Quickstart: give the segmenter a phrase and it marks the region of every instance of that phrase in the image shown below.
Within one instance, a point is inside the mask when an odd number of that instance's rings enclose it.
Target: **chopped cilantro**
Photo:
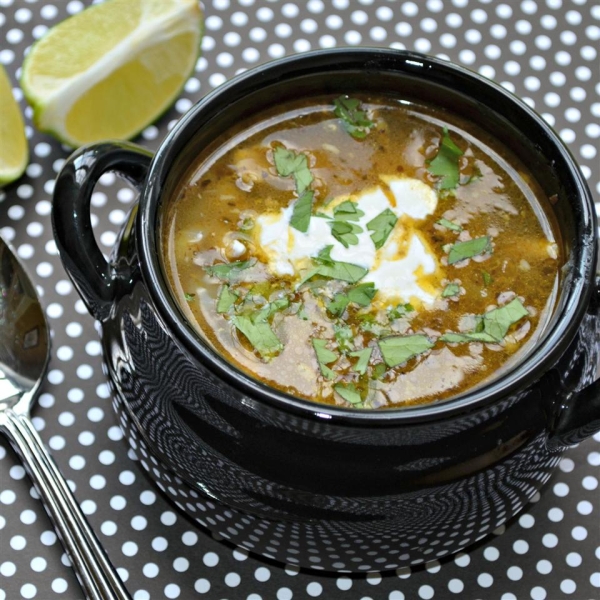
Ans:
[[[464,333],[454,333],[450,332],[443,335],[439,338],[442,341],[453,343],[460,343],[476,341],[491,343],[501,342],[506,335],[510,327],[529,314],[518,298],[514,298],[511,302],[503,306],[488,312],[478,318],[478,324],[475,331]]]
[[[185,293],[184,296],[186,301],[189,302],[193,301],[195,297],[195,294],[191,293]]]
[[[444,289],[442,293],[442,297],[444,298],[457,296],[458,295],[460,291],[460,287],[458,284],[454,283],[449,283]]]
[[[451,265],[461,261],[491,251],[491,240],[489,236],[485,236],[462,242],[458,242],[450,248],[448,256],[448,264]]]
[[[306,155],[302,153],[297,153],[292,150],[288,150],[280,145],[273,150],[273,157],[278,175],[282,177],[293,176],[296,186],[296,191],[300,197],[313,181],[313,177],[308,167],[308,159]]]
[[[339,348],[342,352],[346,352],[352,349],[352,341],[354,337],[353,331],[349,326],[345,325],[338,325],[334,324],[334,335]]]
[[[205,267],[206,271],[212,276],[215,276],[222,280],[228,280],[233,278],[239,274],[242,271],[256,264],[256,259],[251,259],[246,261],[239,261],[231,263],[221,263]]]
[[[352,405],[356,407],[362,407],[363,405],[362,399],[359,391],[354,384],[344,384],[340,383],[333,386],[333,389],[345,400]]]
[[[267,358],[277,355],[283,349],[283,345],[279,339],[275,334],[266,320],[260,319],[255,323],[250,315],[234,315],[231,320],[235,326],[248,340],[254,348],[262,357]]]
[[[344,247],[348,248],[349,246],[358,244],[358,238],[356,234],[363,232],[363,228],[360,226],[348,221],[331,220],[329,223],[333,237],[339,241]]]
[[[335,315],[340,316],[350,303],[354,303],[364,307],[368,306],[377,292],[377,291],[372,282],[364,283],[349,289],[346,294],[335,294],[333,301],[329,303],[327,307],[330,312]]]
[[[369,130],[374,124],[367,116],[366,112],[360,109],[360,101],[344,95],[334,100],[334,114],[341,119],[345,129],[350,135],[356,139],[361,139],[365,138]]]
[[[364,217],[364,212],[357,207],[357,204],[349,200],[346,200],[335,207],[333,211],[335,219],[339,221],[358,221],[363,215]]]
[[[464,229],[458,224],[454,222],[444,218],[443,218],[436,222],[438,224],[450,230],[458,232],[460,232]]]
[[[336,376],[335,372],[326,365],[333,362],[338,358],[337,354],[326,348],[327,340],[321,339],[313,338],[312,343],[322,375],[328,379],[334,379]]]
[[[221,289],[217,302],[217,313],[221,314],[228,312],[238,298],[238,294],[232,291],[228,285],[224,285]]]
[[[330,256],[332,246],[327,246],[320,251],[317,257],[312,260],[318,265],[303,277],[298,286],[303,284],[316,275],[320,275],[325,278],[341,280],[350,283],[356,283],[366,275],[368,271],[366,268],[350,263],[335,261]]]
[[[433,175],[441,178],[438,183],[439,190],[448,190],[455,189],[458,185],[460,177],[459,166],[459,158],[463,155],[463,151],[453,142],[448,133],[448,129],[444,126],[442,138],[437,155],[429,164],[429,172]]]
[[[368,229],[371,233],[371,238],[374,243],[376,249],[380,249],[385,243],[387,239],[394,227],[398,219],[394,212],[388,208],[383,211],[366,224]]]
[[[486,271],[482,271],[482,275],[484,286],[487,287],[493,282],[493,279],[491,275]]]
[[[510,302],[503,306],[488,312],[483,315],[483,331],[494,337],[497,341],[501,341],[505,336],[511,326],[519,321],[524,317],[529,315],[528,311],[523,305],[517,297]]]
[[[373,350],[371,347],[367,347],[360,350],[349,353],[349,356],[358,357],[358,361],[356,363],[353,367],[353,370],[356,371],[362,375],[364,375],[368,367],[368,363],[370,359]]]
[[[372,379],[380,379],[384,376],[387,371],[387,370],[386,366],[384,362],[383,362],[376,364],[373,368],[372,375]]]
[[[493,343],[498,341],[489,334],[484,332],[457,333],[449,332],[443,335],[438,338],[442,341],[450,343],[484,342]]]
[[[252,318],[254,322],[265,321],[275,313],[279,311],[283,310],[289,307],[290,303],[288,297],[284,297],[274,300],[276,301],[271,302],[261,309],[255,313]]]
[[[388,337],[378,341],[378,344],[384,360],[388,367],[394,367],[406,362],[410,359],[423,353],[434,346],[427,336],[420,334],[413,335]]]
[[[292,215],[290,221],[290,225],[302,233],[306,233],[309,228],[314,192],[310,190],[305,190],[295,202]]]
[[[394,308],[388,310],[388,317],[392,320],[405,317],[409,312],[414,312],[414,307],[409,303],[404,304],[399,304]]]

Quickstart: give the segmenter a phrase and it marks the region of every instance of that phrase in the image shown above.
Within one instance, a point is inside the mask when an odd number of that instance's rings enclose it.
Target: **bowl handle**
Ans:
[[[557,417],[548,440],[548,446],[552,449],[573,445],[579,443],[600,430],[600,377],[591,384],[579,391],[568,394],[561,403],[560,411]],[[592,331],[592,335],[596,335],[595,345],[600,346],[600,257],[597,266],[595,297],[592,301],[595,306],[596,326]]]
[[[80,148],[67,159],[56,180],[53,197],[52,219],[55,241],[64,266],[91,314],[98,320],[104,320],[108,315],[115,296],[116,281],[112,265],[106,260],[95,240],[90,217],[90,204],[95,185],[105,172],[113,171],[131,183],[137,190],[141,191],[153,156],[151,152],[137,145],[124,142],[105,142]]]

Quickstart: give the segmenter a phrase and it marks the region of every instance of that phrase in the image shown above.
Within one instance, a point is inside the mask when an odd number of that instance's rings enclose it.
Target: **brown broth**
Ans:
[[[536,342],[552,314],[563,260],[557,225],[551,220],[548,202],[534,178],[505,147],[468,121],[437,109],[386,98],[360,98],[374,124],[363,139],[354,139],[333,112],[332,98],[317,98],[265,111],[199,157],[168,208],[162,233],[163,251],[168,277],[184,313],[200,334],[221,356],[264,383],[298,397],[331,404],[368,408],[395,407],[446,400],[493,379],[520,361]],[[407,240],[415,233],[438,262],[434,272],[417,278],[422,288],[437,291],[432,306],[416,298],[392,305],[376,295],[366,307],[351,302],[338,317],[326,307],[333,299],[358,285],[316,275],[297,289],[297,275],[274,275],[267,266],[269,255],[260,242],[263,230],[256,219],[266,213],[274,214],[298,200],[294,178],[281,176],[274,165],[273,149],[280,145],[306,156],[313,179],[309,187],[314,193],[311,219],[347,198],[359,203],[362,192],[380,187],[390,197],[381,177],[413,178],[436,190],[442,178],[431,174],[431,162],[440,150],[444,126],[459,149],[460,184],[452,191],[439,191],[436,211],[418,221],[400,216],[391,236],[403,236],[397,256],[405,255]],[[469,333],[482,328],[482,315],[516,298],[529,313],[510,326],[505,336],[494,342],[447,343],[438,338],[446,332]],[[238,325],[267,307],[273,308],[265,321],[282,348],[262,357]],[[381,341],[409,336],[425,337],[432,346],[392,368],[383,359]],[[494,252],[484,252],[457,264],[447,265],[449,248],[457,242],[488,236]],[[206,273],[211,265],[251,260],[257,262],[228,281]],[[227,313],[217,313],[218,298],[230,292],[239,294]],[[335,354],[335,360],[319,363],[313,339]],[[372,348],[365,373],[357,372],[358,351]],[[459,284],[459,295],[441,297],[449,284]],[[460,225],[463,231],[455,231],[437,223],[441,218]],[[304,267],[319,266],[308,256]]]

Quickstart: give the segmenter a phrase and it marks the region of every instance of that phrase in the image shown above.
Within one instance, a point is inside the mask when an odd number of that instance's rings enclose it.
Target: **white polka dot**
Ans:
[[[564,579],[560,584],[560,588],[562,592],[566,594],[570,594],[574,593],[577,587],[575,582],[573,580],[569,579]]]
[[[511,566],[507,571],[507,576],[510,580],[514,581],[518,581],[522,579],[523,575],[523,571],[520,567],[516,566]]]
[[[448,583],[448,589],[453,593],[457,594],[461,593],[464,589],[464,583],[459,579],[453,578],[455,579],[451,579]]]
[[[321,584],[317,582],[311,582],[307,585],[306,590],[307,592],[310,597],[316,597],[320,596],[323,590],[323,588]]]
[[[168,545],[168,544],[167,540],[163,537],[159,536],[154,538],[153,539],[151,543],[153,549],[159,552],[161,552],[167,549]]]
[[[477,583],[482,587],[487,588],[491,586],[492,586],[493,582],[494,581],[492,576],[488,573],[481,573],[477,578]]]
[[[239,574],[234,572],[227,573],[224,579],[225,584],[230,587],[235,587],[239,586],[241,582],[241,578]]]
[[[576,552],[572,552],[567,555],[566,560],[567,565],[571,567],[579,567],[582,563],[582,558],[580,554]]]
[[[27,542],[24,536],[20,535],[16,535],[10,538],[10,545],[13,550],[19,551],[25,548],[27,544]]]
[[[203,579],[198,579],[194,584],[194,589],[199,593],[203,594],[207,593],[210,589],[211,587],[210,583],[207,579],[201,578]]]
[[[265,582],[269,580],[271,575],[271,573],[269,569],[265,567],[260,567],[255,570],[254,575],[255,579],[260,582]]]
[[[418,5],[413,2],[403,2],[401,6],[401,10],[406,16],[413,17],[417,15],[418,13]]]
[[[548,560],[544,559],[541,560],[536,563],[536,570],[541,574],[545,575],[551,572],[552,570],[552,565]]]
[[[30,565],[31,569],[35,571],[36,572],[42,572],[46,569],[47,565],[47,561],[42,557],[34,557],[31,561]]]
[[[203,555],[203,562],[205,566],[209,567],[213,567],[217,565],[219,561],[219,558],[217,554],[213,552],[209,552]]]
[[[598,486],[598,480],[596,477],[590,476],[586,476],[582,481],[582,485],[585,489],[590,491],[595,490]]]
[[[12,577],[16,572],[16,565],[11,562],[7,561],[0,564],[0,574],[4,576],[5,577]]]
[[[78,455],[73,455],[69,460],[69,465],[72,469],[76,470],[80,470],[84,468],[86,463],[85,459],[82,456]]]
[[[136,530],[140,531],[145,529],[147,525],[147,520],[144,516],[136,515],[138,516],[134,516],[131,520],[131,527]]]
[[[418,592],[419,598],[421,598],[424,600],[430,600],[434,595],[434,590],[431,586],[427,585],[423,585],[419,587]]]
[[[112,521],[105,521],[101,524],[100,529],[103,534],[107,536],[111,536],[115,534],[116,533],[118,528],[116,524]]]
[[[28,583],[29,584],[24,584],[20,589],[20,593],[23,598],[28,599],[34,598],[37,593],[37,589],[35,585]]]
[[[106,484],[106,480],[102,475],[96,474],[91,477],[89,482],[90,486],[94,489],[102,489],[104,488]]]
[[[159,572],[159,567],[154,563],[147,563],[143,566],[142,571],[144,575],[144,576],[149,578],[153,578],[157,576]]]
[[[292,600],[293,595],[292,591],[289,588],[285,587],[281,587],[277,592],[277,600]]]
[[[146,490],[140,494],[140,501],[145,505],[152,505],[156,500],[156,494],[150,490]]]
[[[532,588],[530,593],[532,600],[544,600],[547,598],[547,594],[545,589],[539,586],[536,586]]]
[[[349,577],[343,576],[336,579],[336,585],[340,590],[345,591],[346,591],[352,588],[353,582]]]

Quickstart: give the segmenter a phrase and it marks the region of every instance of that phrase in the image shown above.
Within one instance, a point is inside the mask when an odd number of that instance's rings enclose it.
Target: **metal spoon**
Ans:
[[[23,461],[68,554],[87,600],[131,600],[129,595],[84,516],[64,478],[42,442],[30,419],[30,410],[47,367],[50,348],[48,326],[35,289],[22,266],[6,243],[0,237],[0,430],[6,434]]]

